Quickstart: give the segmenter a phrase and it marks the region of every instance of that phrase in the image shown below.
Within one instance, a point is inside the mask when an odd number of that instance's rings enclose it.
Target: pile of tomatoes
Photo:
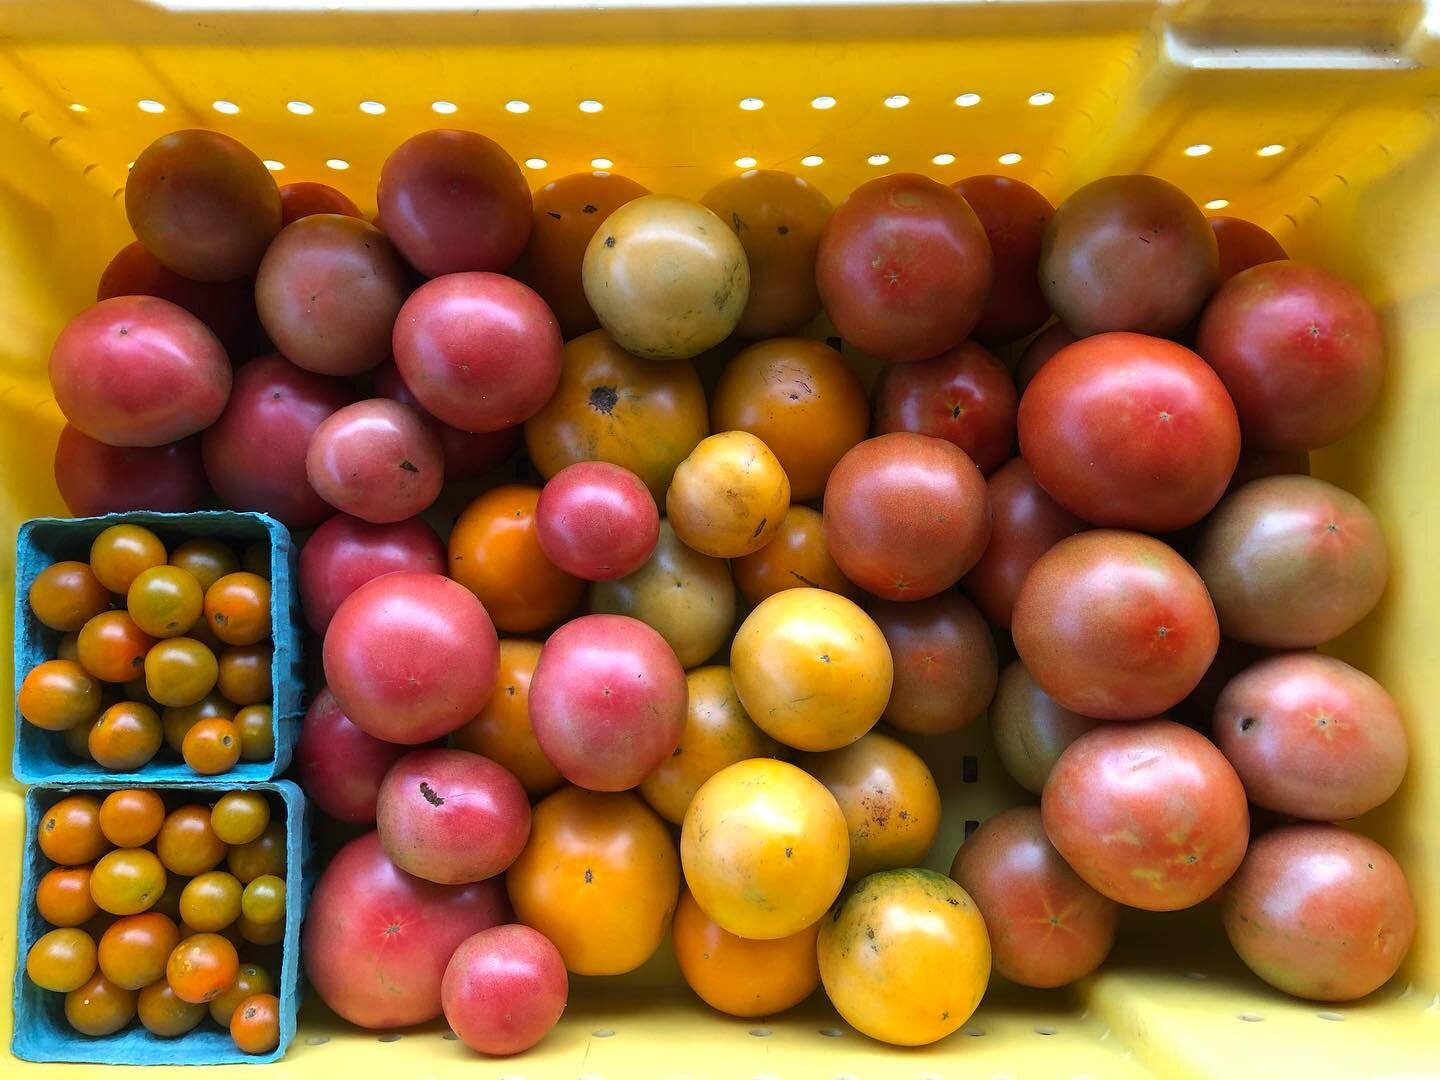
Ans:
[[[263,793],[239,790],[223,794],[211,805],[170,801],[150,789],[119,789],[104,795],[72,794],[59,799],[42,815],[35,842],[53,866],[40,880],[33,899],[40,917],[53,928],[34,941],[26,956],[26,975],[38,988],[64,994],[64,1016],[74,1031],[94,1038],[116,1034],[136,1019],[152,1034],[170,1039],[192,1031],[209,1016],[247,1053],[268,1054],[279,1042],[279,1005],[273,977],[285,928],[286,844],[283,820],[272,819],[271,805]],[[266,966],[240,960],[239,951],[264,955]]]
[[[295,756],[305,792],[325,814],[366,831],[334,854],[314,890],[303,935],[309,982],[339,1016],[374,1029],[445,1018],[470,1047],[501,1055],[533,1046],[560,1018],[570,974],[617,975],[638,968],[671,935],[685,981],[714,1008],[743,1017],[781,1012],[822,986],[842,1017],[870,1037],[908,1046],[945,1038],[974,1012],[994,971],[1026,986],[1059,986],[1091,974],[1110,951],[1123,906],[1169,912],[1216,898],[1232,944],[1258,976],[1296,995],[1336,1001],[1367,994],[1395,972],[1414,934],[1414,910],[1399,864],[1377,843],[1336,825],[1388,800],[1403,778],[1408,748],[1396,703],[1364,673],[1313,650],[1356,625],[1379,602],[1389,571],[1379,523],[1357,498],[1309,474],[1308,452],[1351,433],[1377,401],[1385,363],[1378,319],[1354,286],[1287,257],[1267,232],[1237,219],[1207,219],[1179,189],[1151,176],[1108,177],[1054,206],[1023,183],[985,175],[947,186],[911,173],[870,180],[837,206],[797,176],[750,170],[690,202],[603,172],[565,177],[533,193],[499,145],[470,131],[426,131],[395,149],[381,169],[376,222],[323,184],[277,185],[254,154],[224,135],[186,130],[161,138],[135,160],[125,204],[138,239],[106,269],[99,302],[64,329],[50,367],[65,417],[56,481],[76,511],[194,507],[209,488],[223,505],[268,512],[303,534],[300,595],[324,668]],[[1015,781],[1041,800],[985,821],[957,852],[932,852],[943,802],[925,758],[935,736],[987,721]],[[852,355],[816,334],[821,308]],[[949,877],[922,867],[955,854]]]

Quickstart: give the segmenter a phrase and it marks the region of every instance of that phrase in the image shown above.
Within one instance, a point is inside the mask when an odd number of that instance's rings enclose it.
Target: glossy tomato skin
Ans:
[[[736,558],[753,553],[769,542],[778,530],[790,505],[791,485],[780,462],[762,440],[747,431],[725,431],[706,437],[676,469],[666,497],[666,517],[682,541],[699,552],[715,558]]]
[[[972,332],[982,313],[993,278],[993,258],[983,225],[960,193],[921,175],[900,173],[863,183],[836,209],[822,232],[817,256],[816,279],[827,314],[843,338],[865,352],[890,362],[922,360],[956,346]]]
[[[248,359],[257,327],[253,282],[248,277],[220,283],[193,281],[167,268],[137,240],[121,249],[102,272],[97,289],[96,301],[101,301],[119,296],[145,295],[158,297],[182,307],[208,326],[220,340],[233,360]]]
[[[882,632],[894,662],[894,682],[883,718],[898,730],[915,734],[938,734],[957,730],[982,717],[994,694],[998,672],[994,637],[974,604],[953,590],[913,603],[870,601],[866,608]]]
[[[830,553],[825,540],[822,515],[809,507],[792,503],[772,540],[760,550],[730,562],[735,583],[748,604],[757,605],[770,595],[787,589],[805,587],[818,588],[849,597],[854,593],[854,585],[842,573]]]
[[[530,688],[530,720],[541,749],[569,781],[590,790],[619,791],[634,787],[674,752],[684,726],[688,693],[683,669],[665,640],[645,623],[621,615],[587,615],[563,625],[545,643]]]
[[[937,357],[884,369],[875,390],[875,433],[880,434],[905,430],[948,440],[967,453],[983,473],[989,474],[1014,453],[1016,414],[1019,399],[1012,378],[1002,364],[983,347],[973,342],[965,342]]]
[[[407,747],[371,736],[349,720],[328,688],[322,688],[311,704],[302,723],[295,753],[295,763],[299,781],[307,796],[325,813],[347,824],[374,825],[380,785],[392,765],[407,753]]]
[[[200,509],[209,489],[201,462],[199,438],[192,437],[156,447],[113,447],[94,439],[67,423],[58,437],[54,461],[54,477],[62,498],[75,516],[94,516],[140,509],[164,512],[182,512]]]
[[[529,692],[542,647],[538,642],[508,637],[500,642],[499,667],[495,690],[486,705],[472,720],[452,734],[451,743],[455,747],[488,757],[514,774],[532,798],[542,797],[560,785],[564,778],[539,747],[529,719]]]
[[[445,464],[445,478],[451,480],[483,475],[503,464],[522,445],[523,433],[519,425],[492,432],[467,432],[440,421],[426,410],[405,383],[393,359],[387,361],[375,370],[372,389],[375,396],[390,398],[415,408],[440,438]]]
[[[1208,220],[1217,240],[1219,259],[1219,283],[1223,284],[1242,271],[1259,264],[1289,258],[1283,247],[1267,230],[1246,220],[1228,216],[1212,216]]]
[[[1154,176],[1130,175],[1101,178],[1079,189],[1059,206],[1045,229],[1039,264],[1040,286],[1050,306],[1070,330],[1082,337],[1109,331],[1124,331],[1163,336],[1179,333],[1199,311],[1218,284],[1218,248],[1215,236],[1201,211],[1181,189]]]
[[[1014,370],[1014,376],[1017,388],[1023,394],[1036,373],[1060,350],[1080,339],[1064,323],[1056,321],[1032,338],[1020,355]]]
[[[1196,335],[1196,350],[1214,367],[1235,401],[1247,447],[1309,451],[1335,442],[1354,428],[1372,408],[1379,396],[1385,368],[1383,337],[1375,311],[1355,286],[1319,268],[1284,260],[1250,268],[1230,280],[1206,308]]]
[[[1355,496],[1323,481],[1306,476],[1277,476],[1254,481],[1226,497],[1206,522],[1197,541],[1194,562],[1210,591],[1225,635],[1254,645],[1302,649],[1331,640],[1364,618],[1378,602],[1388,580],[1389,562],[1384,536],[1373,513]]]
[[[988,345],[1003,345],[1033,332],[1049,317],[1050,309],[1036,279],[1044,229],[1055,210],[1048,200],[1032,187],[1013,178],[995,175],[974,175],[950,185],[964,197],[983,225],[994,257],[994,280],[982,314],[973,332],[975,338]]]
[[[311,181],[300,181],[279,186],[279,192],[281,200],[283,226],[287,226],[304,217],[319,214],[344,215],[358,218],[362,216],[360,210],[350,198],[330,185]]]
[[[474,132],[435,129],[410,138],[389,155],[381,169],[377,197],[379,212],[387,234],[411,265],[428,277],[471,271],[503,271],[515,261],[526,244],[531,228],[532,198],[519,167],[497,143]]]
[[[427,742],[461,726],[483,707],[493,689],[498,662],[498,638],[485,608],[464,587],[433,573],[401,571],[366,582],[341,603],[326,634],[323,652],[326,681],[347,717],[369,735],[409,745]]]
[[[1172,549],[1149,536],[1116,530],[1093,530],[1062,540],[1035,563],[1020,590],[1014,609],[1012,632],[1018,653],[1042,689],[1066,709],[1101,719],[1137,719],[1155,716],[1181,701],[1198,683],[1215,655],[1220,637],[1214,607],[1199,575]]]
[[[1054,849],[1045,832],[1039,807],[1025,806],[1008,809],[983,822],[955,854],[949,875],[971,895],[983,916],[993,951],[994,970],[1024,987],[1050,988],[1066,985],[1092,973],[1101,965],[1114,942],[1120,906],[1088,886]]]
[[[308,624],[318,634],[323,635],[340,603],[359,586],[386,573],[403,570],[443,574],[446,564],[445,546],[432,528],[419,517],[378,525],[346,514],[336,514],[317,528],[301,549],[298,566],[300,599]]]
[[[653,552],[659,536],[659,516],[655,501],[642,481],[630,470],[603,462],[578,462],[559,471],[543,488],[536,507],[537,536],[543,551],[563,571],[586,580],[607,580],[623,577],[640,568]]]
[[[490,1055],[518,1054],[539,1043],[558,1022],[568,1000],[568,977],[562,957],[548,937],[524,925],[509,924],[485,930],[461,942],[447,966],[442,984],[442,1001],[447,1022],[469,1048]]]
[[[222,503],[235,509],[269,513],[294,530],[316,525],[330,515],[333,509],[311,488],[304,467],[310,437],[323,420],[351,401],[349,389],[339,380],[304,371],[277,354],[252,361],[237,370],[234,389],[223,415],[200,439],[205,473]]]
[[[534,415],[550,398],[559,383],[563,342],[553,314],[533,289],[497,273],[470,272],[447,275],[424,284],[410,295],[396,318],[392,342],[396,365],[407,387],[431,415],[466,432],[491,432],[513,427]]]
[[[1106,333],[1062,348],[1040,371],[1027,388],[1019,410],[1020,448],[1038,483],[1065,508],[1096,525],[1168,532],[1193,524],[1214,507],[1226,489],[1240,453],[1240,429],[1234,406],[1220,380],[1198,356],[1171,342],[1138,334]]]
[[[1304,820],[1337,821],[1351,818],[1375,808],[1393,795],[1404,776],[1408,758],[1408,742],[1396,703],[1378,682],[1337,658],[1301,651],[1267,658],[1246,669],[1227,685],[1216,703],[1213,728],[1214,740],[1239,773],[1252,803]]]
[[[547,183],[535,192],[532,225],[526,248],[511,273],[537,292],[553,311],[565,340],[596,329],[600,324],[584,295],[581,267],[587,245],[603,221],[620,206],[651,192],[644,186],[624,176],[610,172],[598,171],[572,174]]]
[[[673,927],[674,948],[680,970],[690,988],[712,1008],[735,1017],[763,1017],[781,1013],[807,998],[820,985],[816,945],[819,921],[785,938],[766,940],[744,939],[728,932],[704,913],[689,891],[683,891],[676,909]]]
[[[405,1027],[440,1016],[443,974],[458,945],[473,934],[508,921],[512,915],[502,885],[494,880],[459,886],[439,885],[404,873],[385,856],[377,834],[371,831],[346,845],[331,860],[317,882],[308,906],[303,944],[305,975],[327,1005],[350,1023],[373,1029]]]
[[[838,462],[827,484],[823,510],[826,541],[837,564],[852,582],[882,599],[914,601],[930,597],[950,587],[979,560],[990,538],[991,517],[984,477],[965,451],[944,440],[907,432],[881,435],[858,444]]]
[[[312,435],[306,454],[306,475],[311,487],[336,509],[379,525],[410,519],[427,509],[440,494],[444,478],[443,452],[438,436],[415,409],[388,398],[375,398],[348,405],[323,420]]]
[[[1080,737],[1063,752],[1046,781],[1041,804],[1045,831],[1061,855],[1090,886],[1114,901],[1147,910],[1166,911],[1188,907],[1207,899],[1229,879],[1245,856],[1250,818],[1241,781],[1219,750],[1204,736],[1171,721],[1159,719],[1127,724],[1105,724]]]
[[[73,317],[57,337],[49,360],[49,376],[57,405],[70,423],[88,436],[112,446],[160,447],[192,435],[211,425],[221,414],[231,393],[232,371],[222,343],[204,323],[176,304],[152,296],[125,296],[103,301]]]
[[[1060,706],[1037,685],[1019,659],[1011,662],[1001,673],[989,713],[997,755],[1012,778],[1031,794],[1040,795],[1055,763],[1067,747],[1082,735],[1100,725],[1102,721],[1077,714]]]
[[[1220,900],[1224,924],[1232,945],[1249,968],[1271,985],[1296,996],[1323,1001],[1348,1001],[1363,997],[1384,984],[1397,971],[1414,938],[1417,917],[1405,876],[1396,859],[1376,841],[1329,824],[1299,824],[1278,827],[1257,838]]]

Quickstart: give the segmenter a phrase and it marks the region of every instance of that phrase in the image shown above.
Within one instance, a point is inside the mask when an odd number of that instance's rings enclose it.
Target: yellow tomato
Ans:
[[[803,588],[777,592],[755,608],[737,631],[731,650],[732,673],[741,702],[757,726],[785,744],[806,751],[833,750],[853,742],[874,727],[888,701],[893,679],[893,664],[889,648],[877,624],[851,600],[823,590]]]
[[[717,558],[736,558],[757,551],[772,540],[780,527],[790,504],[790,483],[778,459],[765,443],[747,431],[727,431],[704,438],[677,468],[666,496],[667,517],[680,539],[695,550]]]
[[[493,694],[481,712],[452,735],[452,745],[490,758],[514,774],[531,798],[543,796],[558,787],[564,778],[540,749],[530,722],[528,706],[530,684],[541,650],[540,643],[521,639],[507,639],[500,642],[498,674]]]
[[[749,940],[732,935],[706,916],[688,891],[682,893],[674,918],[673,940],[679,968],[691,989],[708,1004],[720,1011],[737,1017],[759,1017],[783,1012],[807,998],[820,983],[816,945],[818,922],[790,936],[771,940]]]
[[[767,940],[791,936],[820,919],[844,885],[850,847],[844,817],[833,797],[820,783],[796,767],[780,761],[760,758],[740,762],[715,774],[697,792],[685,816],[681,838],[681,857],[687,882],[701,909],[725,930],[741,937]]]
[[[818,940],[819,970],[827,994],[841,1016],[861,1033],[891,1044],[911,1046],[932,1043],[956,1031],[973,1013],[985,992],[991,969],[991,954],[985,924],[971,896],[949,878],[928,869],[907,868],[882,871],[858,881],[836,911],[822,922]]]
[[[722,769],[749,758],[781,756],[782,747],[752,722],[739,702],[729,668],[717,665],[694,669],[687,674],[688,704],[686,722],[679,744],[671,756],[638,786],[639,793],[666,821],[679,825],[700,785]]]

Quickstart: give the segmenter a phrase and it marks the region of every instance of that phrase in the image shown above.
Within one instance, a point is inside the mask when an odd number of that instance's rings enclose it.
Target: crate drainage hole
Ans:
[[[1033,1029],[1034,1033],[1044,1036],[1054,1036],[1057,1032],[1057,1028],[1046,1026],[1038,1026]]]
[[[1209,978],[1206,973],[1198,971],[1185,972],[1185,977],[1193,981],[1203,981]]]
[[[615,1029],[607,1027],[596,1028],[592,1033],[593,1036],[599,1038],[608,1038],[615,1035]]]
[[[965,1028],[962,1033],[967,1036],[976,1038],[985,1036],[987,1032],[983,1029],[975,1028]]]
[[[458,1035],[452,1031],[447,1031],[441,1036],[444,1041],[458,1041]]]
[[[757,1027],[748,1030],[751,1036],[764,1038],[773,1035],[773,1029],[766,1027]]]
[[[391,1033],[378,1037],[378,1042],[385,1043],[393,1043],[401,1040],[403,1036],[397,1033]]]
[[[830,1038],[838,1038],[843,1036],[843,1032],[841,1029],[832,1027],[818,1029],[818,1033],[822,1036]]]
[[[1254,1023],[1263,1021],[1264,1017],[1258,1013],[1243,1013],[1237,1014],[1237,1018],[1242,1021]]]
[[[1321,1011],[1316,1014],[1318,1019],[1337,1022],[1342,1022],[1346,1019],[1343,1014],[1333,1011]]]
[[[326,1044],[330,1041],[330,1036],[314,1036],[308,1037],[303,1040],[305,1045],[310,1046],[318,1046]]]

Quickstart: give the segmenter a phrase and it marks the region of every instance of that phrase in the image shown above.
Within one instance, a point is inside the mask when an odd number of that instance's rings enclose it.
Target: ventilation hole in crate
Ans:
[[[1230,205],[1229,200],[1224,198],[1216,198],[1208,201],[1204,204],[1206,209],[1213,210],[1222,210]]]
[[[585,99],[578,103],[579,110],[585,113],[591,114],[598,113],[603,110],[604,106],[600,101],[593,99]]]
[[[773,1034],[773,1029],[766,1027],[757,1027],[748,1030],[751,1036],[762,1038],[768,1037]]]
[[[1038,1035],[1045,1036],[1052,1036],[1058,1033],[1055,1027],[1041,1025],[1033,1028],[1033,1032]]]
[[[1246,1012],[1237,1014],[1237,1019],[1250,1023],[1262,1022],[1264,1018],[1261,1014]]]
[[[946,166],[953,165],[956,160],[956,156],[951,153],[942,153],[932,156],[932,163],[939,166]]]
[[[330,1036],[320,1035],[318,1036],[312,1036],[308,1037],[303,1040],[304,1044],[308,1046],[318,1046],[326,1044],[330,1041]]]
[[[1276,156],[1284,152],[1286,148],[1283,144],[1273,143],[1259,147],[1256,152],[1259,157],[1271,157]]]
[[[273,172],[281,171],[285,169],[285,163],[272,159],[265,159],[263,163],[267,169]]]
[[[376,1041],[383,1043],[392,1043],[400,1041],[403,1037],[400,1033],[388,1033],[378,1037]]]
[[[452,1031],[444,1032],[441,1037],[445,1041],[458,1041],[458,1035]]]
[[[1316,1014],[1317,1018],[1328,1021],[1337,1022],[1341,1022],[1345,1021],[1345,1016],[1341,1013],[1329,1010],[1321,1011]]]
[[[888,108],[895,109],[904,108],[910,104],[910,99],[907,95],[901,94],[894,94],[885,98],[883,104]]]
[[[821,95],[812,99],[811,104],[812,108],[819,110],[827,110],[833,108],[838,103],[835,97],[827,95]]]
[[[382,115],[387,111],[387,107],[383,103],[372,100],[366,100],[361,102],[357,105],[360,111],[368,115]]]
[[[828,1038],[840,1038],[844,1034],[843,1030],[835,1027],[818,1028],[818,1034]]]
[[[288,111],[295,115],[302,116],[307,116],[314,113],[314,106],[304,101],[294,100],[287,102],[286,107]]]
[[[857,1080],[857,1078],[852,1074],[836,1074],[831,1080]]]
[[[763,108],[765,103],[763,99],[754,96],[742,98],[738,103],[739,108],[745,111],[757,111]]]
[[[986,1033],[985,1029],[974,1027],[966,1027],[962,1029],[964,1035],[974,1038],[984,1037]]]
[[[70,111],[78,113],[84,113],[88,111],[88,107],[81,103],[73,102],[67,106]]]
[[[1185,977],[1193,981],[1203,981],[1209,978],[1206,973],[1198,971],[1190,971],[1185,973]]]
[[[591,160],[590,164],[594,169],[601,170],[607,170],[613,167],[613,160],[603,157],[598,157]]]
[[[593,1036],[599,1038],[608,1038],[615,1035],[615,1029],[607,1027],[596,1028],[592,1033]]]
[[[962,782],[967,783],[976,783],[978,780],[978,758],[974,755],[964,755],[962,758]]]
[[[458,106],[452,102],[444,100],[436,100],[431,103],[431,108],[433,112],[442,115],[450,115],[458,111]]]
[[[337,171],[344,171],[350,168],[349,162],[343,159],[333,158],[325,160],[325,164],[327,168]]]
[[[548,167],[548,160],[537,157],[532,157],[525,160],[526,167],[532,170],[542,170]]]
[[[1055,96],[1052,92],[1046,91],[1038,91],[1030,95],[1028,99],[1029,104],[1033,106],[1046,106],[1054,102]]]
[[[979,824],[978,820],[972,819],[967,819],[964,823],[964,837],[967,841],[978,828]]]
[[[977,93],[964,93],[959,95],[954,99],[954,103],[958,106],[964,108],[974,107],[981,102],[981,96]]]
[[[530,104],[523,100],[513,99],[505,102],[503,108],[508,112],[512,114],[524,114],[529,112],[531,108]]]
[[[1213,148],[1209,143],[1196,143],[1185,147],[1183,151],[1184,155],[1191,158],[1205,156],[1211,153]]]
[[[757,164],[757,160],[754,156],[745,155],[735,159],[734,165],[742,169],[753,169]]]
[[[928,1073],[924,1074],[920,1074],[917,1078],[917,1080],[945,1080],[939,1074]]]
[[[1022,155],[1015,152],[1010,152],[999,155],[998,162],[1003,165],[1014,165],[1019,163],[1022,159]]]
[[[801,164],[807,167],[816,167],[824,163],[824,158],[819,155],[808,155],[801,158]]]
[[[880,153],[872,154],[867,157],[867,163],[873,166],[882,166],[889,163],[890,159],[889,154]]]
[[[153,99],[142,99],[137,102],[137,106],[141,111],[152,114],[159,114],[166,112],[166,106],[162,103]]]
[[[225,115],[235,115],[240,111],[240,107],[234,102],[224,99],[217,99],[212,102],[212,107],[215,111]]]

